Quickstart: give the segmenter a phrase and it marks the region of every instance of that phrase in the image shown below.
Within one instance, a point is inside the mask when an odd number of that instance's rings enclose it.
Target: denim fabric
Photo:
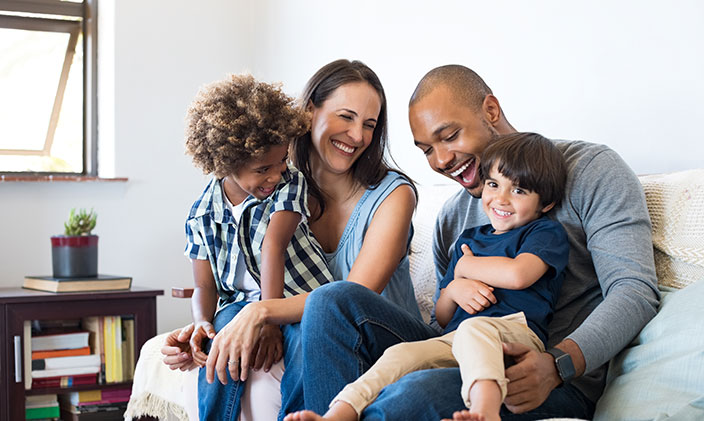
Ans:
[[[405,376],[395,383],[385,388],[374,402],[363,411],[361,419],[365,421],[411,419],[421,421],[435,421],[445,418],[452,418],[452,412],[465,408],[460,392],[462,380],[458,368],[445,368],[418,371]],[[506,421],[523,421],[561,417],[568,417],[584,419],[591,419],[594,412],[594,405],[575,386],[567,385],[553,390],[545,403],[532,411],[521,414],[514,414],[502,407],[500,417]]]
[[[436,331],[393,303],[362,286],[351,282],[335,282],[316,289],[307,299],[301,330],[301,354],[307,357],[286,368],[289,375],[291,371],[306,372],[302,379],[305,408],[321,414],[327,411],[329,403],[346,384],[353,381],[368,369],[383,353],[387,348],[399,342],[423,340],[439,335]],[[362,420],[436,420],[452,417],[452,412],[465,408],[460,395],[461,379],[458,368],[419,371],[407,375],[395,383],[383,389],[376,401],[363,412]],[[568,385],[554,390],[547,401],[540,407],[526,414],[514,415],[503,408],[501,417],[506,420],[525,420],[566,416],[590,419],[594,410],[594,404],[586,399],[576,388]],[[286,390],[282,387],[285,401],[300,400],[300,390]]]
[[[198,407],[200,420],[204,421],[211,420],[215,421],[226,420],[238,421],[241,406],[240,403],[241,397],[244,391],[244,382],[233,380],[228,371],[228,383],[224,385],[220,383],[216,374],[214,383],[209,384],[206,379],[206,368],[199,369],[198,382]],[[248,302],[244,301],[241,301],[230,304],[217,313],[213,322],[214,329],[218,332],[237,315],[237,314]],[[206,352],[210,352],[211,341],[207,339],[205,348]]]
[[[339,281],[322,286],[311,293],[307,299],[301,326],[301,355],[306,355],[302,362],[287,366],[286,373],[290,375],[293,370],[299,377],[302,369],[305,374],[301,381],[303,390],[282,389],[284,401],[300,400],[301,392],[305,399],[305,408],[320,413],[325,413],[330,402],[346,384],[356,379],[376,361],[388,347],[400,342],[422,340],[439,335],[436,331],[403,308],[361,285],[344,281]]]

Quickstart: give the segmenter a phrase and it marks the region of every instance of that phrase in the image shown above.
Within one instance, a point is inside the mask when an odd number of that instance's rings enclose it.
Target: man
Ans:
[[[509,379],[508,392],[501,415],[505,419],[530,419],[556,417],[592,418],[595,404],[603,389],[607,362],[634,337],[656,313],[659,299],[653,262],[649,217],[639,181],[617,154],[605,146],[579,142],[557,141],[556,145],[564,154],[568,168],[567,197],[551,216],[562,223],[567,232],[570,245],[570,257],[554,318],[549,327],[548,352],[538,353],[516,344],[504,344],[504,352],[516,362],[505,371]],[[515,132],[489,88],[477,74],[464,66],[450,65],[434,69],[424,76],[412,96],[409,107],[409,119],[416,146],[422,150],[433,170],[458,182],[464,189],[448,199],[438,217],[434,238],[434,254],[438,279],[442,279],[448,265],[454,241],[464,229],[489,222],[481,209],[481,178],[478,170],[482,152],[498,135]],[[377,298],[345,283],[320,288],[309,297],[304,314],[303,345],[305,360],[305,398],[308,409],[322,411],[344,384],[368,369],[387,347],[397,342],[422,339],[429,334],[400,311]],[[362,415],[362,419],[421,419],[436,420],[447,417],[464,406],[459,392],[461,381],[458,368],[428,370],[412,373],[385,389]]]

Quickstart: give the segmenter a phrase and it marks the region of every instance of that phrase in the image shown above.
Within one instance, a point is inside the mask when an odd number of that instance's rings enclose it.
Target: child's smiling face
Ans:
[[[263,155],[259,158],[251,160],[237,171],[236,173],[226,177],[226,192],[230,201],[234,204],[239,204],[248,195],[252,195],[261,201],[273,193],[276,186],[279,182],[283,173],[287,167],[286,163],[288,156],[288,144],[273,146]],[[237,198],[241,200],[232,200]],[[237,197],[230,197],[233,195]]]
[[[482,194],[482,207],[489,218],[496,234],[502,234],[512,229],[520,227],[538,218],[544,213],[550,210],[554,204],[542,207],[540,196],[535,192],[522,188],[498,172],[498,163],[492,167],[489,175],[485,179]]]

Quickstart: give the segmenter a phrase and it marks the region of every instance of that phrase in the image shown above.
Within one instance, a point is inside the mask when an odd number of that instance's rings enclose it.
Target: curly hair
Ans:
[[[250,159],[260,157],[273,146],[286,144],[310,130],[310,115],[294,104],[294,100],[285,94],[278,85],[259,82],[250,75],[228,75],[225,79],[203,86],[188,109],[186,121],[186,153],[192,156],[194,164],[206,174],[212,173],[219,178],[234,174]]]

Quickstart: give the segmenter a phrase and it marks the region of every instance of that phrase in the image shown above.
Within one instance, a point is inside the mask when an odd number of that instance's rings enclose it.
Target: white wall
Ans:
[[[0,286],[19,286],[26,274],[51,274],[50,235],[59,234],[71,207],[93,207],[99,215],[95,233],[99,235],[99,270],[103,273],[133,276],[133,284],[164,289],[167,295],[158,299],[158,330],[162,331],[184,324],[190,319],[189,301],[174,299],[169,296],[171,286],[189,286],[193,284],[189,262],[183,255],[184,244],[183,223],[192,202],[202,190],[208,179],[191,165],[190,158],[184,154],[183,133],[186,108],[201,85],[224,76],[227,72],[239,72],[247,68],[251,56],[248,29],[248,1],[212,1],[205,8],[202,3],[183,0],[140,1],[136,0],[104,0],[100,9],[108,14],[114,8],[114,37],[108,32],[101,33],[101,43],[112,39],[99,54],[109,57],[114,49],[114,58],[102,61],[109,67],[102,81],[115,81],[113,86],[101,85],[101,101],[111,98],[114,106],[101,109],[101,119],[109,123],[100,127],[106,138],[114,137],[114,175],[130,178],[128,182],[74,183],[0,183],[0,218],[4,241],[0,242]],[[105,129],[114,126],[114,134]]]
[[[17,286],[27,274],[51,273],[49,235],[58,234],[70,207],[93,207],[99,212],[100,272],[132,275],[136,284],[168,289],[173,285],[192,285],[190,266],[183,254],[183,217],[207,181],[183,153],[183,121],[186,108],[199,86],[231,72],[250,70],[262,80],[284,82],[285,91],[298,95],[307,79],[322,65],[340,57],[363,60],[379,74],[389,99],[391,147],[399,165],[424,184],[446,181],[429,170],[421,153],[414,148],[406,116],[408,98],[421,76],[434,66],[450,63],[466,64],[482,75],[500,100],[510,121],[519,130],[534,130],[551,137],[582,139],[607,144],[619,152],[638,174],[702,167],[703,143],[695,125],[704,119],[704,26],[704,2],[677,0],[670,2],[638,1],[445,1],[441,2],[360,0],[356,2],[261,0],[153,1],[121,0],[114,3],[114,85],[100,95],[114,98],[114,114],[101,117],[114,121],[115,175],[129,177],[128,183],[0,183],[0,219],[4,241],[0,243],[0,286]],[[169,330],[191,319],[188,301],[163,297],[158,300],[159,331]]]
[[[513,126],[522,131],[537,131],[549,137],[586,140],[606,144],[617,150],[638,174],[702,167],[704,148],[701,135],[692,126],[704,120],[704,25],[704,3],[697,1],[566,1],[554,0],[528,1],[509,0],[487,1],[380,1],[334,2],[314,0],[292,2],[265,0],[254,11],[258,24],[256,66],[267,78],[280,78],[292,92],[300,92],[307,78],[321,65],[340,57],[362,59],[379,74],[389,99],[391,146],[398,163],[416,179],[445,182],[429,170],[422,155],[412,147],[412,137],[407,121],[407,101],[421,76],[435,66],[456,62],[475,69],[493,89]]]

